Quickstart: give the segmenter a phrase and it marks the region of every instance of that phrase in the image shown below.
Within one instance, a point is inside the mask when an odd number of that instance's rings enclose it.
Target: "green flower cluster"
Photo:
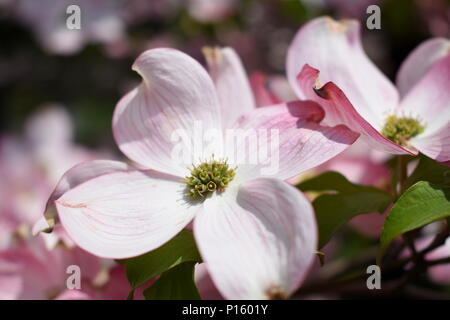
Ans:
[[[392,116],[387,117],[386,122],[381,132],[382,135],[388,139],[402,146],[407,146],[409,139],[418,135],[424,131],[425,127],[416,119],[408,117],[402,117],[400,118],[395,115],[390,115]]]
[[[235,176],[235,169],[230,169],[228,163],[224,160],[218,160],[211,159],[211,161],[203,163],[197,166],[193,166],[191,170],[191,175],[184,180],[188,187],[187,195],[194,199],[200,199],[215,191],[223,192],[229,183]]]

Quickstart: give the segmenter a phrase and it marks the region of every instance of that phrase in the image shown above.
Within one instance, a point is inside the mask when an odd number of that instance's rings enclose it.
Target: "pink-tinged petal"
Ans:
[[[80,290],[76,289],[68,289],[64,291],[55,298],[55,300],[91,300],[92,298],[89,294]]]
[[[115,265],[109,272],[109,279],[108,283],[99,290],[99,295],[98,299],[119,300],[126,300],[131,290],[131,287],[126,276],[126,271],[124,265]],[[154,280],[151,280],[143,286],[137,289],[134,295],[134,300],[140,299],[141,301],[143,298],[142,291],[154,282]]]
[[[239,57],[233,49],[228,47],[224,48],[211,48],[207,47],[202,49],[209,68],[209,72],[215,84],[221,108],[221,114],[223,127],[227,128],[231,127],[238,117],[254,109],[255,103],[252,91],[245,70]]]
[[[77,245],[89,252],[100,257],[121,259],[136,256],[157,248],[169,240],[186,226],[192,219],[198,207],[190,204],[184,200],[185,185],[170,176],[150,171],[129,171],[106,174],[90,180],[70,190],[56,201],[56,205],[61,223],[69,235]]]
[[[68,275],[66,272],[68,266],[72,265],[76,265],[80,267],[82,281],[87,283],[82,283],[82,290],[87,289],[89,285],[94,283],[101,269],[101,261],[96,257],[78,248],[69,249],[60,245],[52,250],[47,249],[41,235],[30,242],[21,242],[7,250],[0,251],[0,282],[4,279],[13,278],[20,279],[20,287],[15,279],[11,286],[3,287],[3,284],[0,285],[0,296],[14,292],[15,299],[50,299],[60,294],[67,287],[66,283]]]
[[[434,159],[441,162],[445,162],[450,160],[450,65],[450,52],[447,56],[436,62],[430,70],[404,98],[397,112],[401,114],[416,116],[425,126],[424,132],[411,140],[411,144],[421,152]]]
[[[396,83],[400,94],[403,97],[412,89],[431,68],[436,62],[450,53],[450,40],[443,38],[433,38],[422,43],[414,50],[409,55],[402,64],[397,75]]]
[[[235,0],[187,0],[187,9],[190,15],[195,19],[203,23],[215,23],[220,22],[230,17],[234,12],[239,2]]]
[[[304,196],[295,188],[280,180],[263,178],[247,182],[239,188],[227,190],[223,196],[217,196],[206,201],[203,209],[194,220],[194,233],[199,250],[215,284],[226,299],[269,299],[289,296],[300,286],[314,258],[317,242],[317,231],[312,206]]]
[[[73,125],[69,114],[61,105],[48,105],[44,109],[40,110],[29,119],[26,124],[26,132],[28,140],[30,141],[33,147],[46,144],[56,147],[70,143],[73,137]]]
[[[192,138],[197,127],[201,125],[203,130],[213,129],[221,130],[220,109],[215,87],[210,77],[204,68],[196,61],[185,54],[173,49],[153,49],[145,52],[138,57],[133,66],[133,70],[137,71],[142,77],[144,82],[122,98],[116,107],[113,119],[113,130],[115,139],[120,149],[130,158],[146,168],[182,177],[188,173],[187,168],[188,164],[181,161],[175,161],[173,153],[176,146],[180,144],[180,136],[185,135]],[[199,159],[202,155],[192,154],[192,158]]]
[[[20,292],[17,291],[20,287],[10,288],[16,291],[16,299],[46,299],[56,291],[60,286],[64,286],[66,277],[65,270],[62,264],[61,250],[54,252],[47,251],[43,245],[39,238],[35,241],[28,243],[21,243],[7,250],[0,252],[0,276],[11,276],[20,277],[21,281]]]
[[[96,279],[102,271],[105,266],[102,263],[101,259],[77,247],[67,248],[58,248],[61,250],[61,254],[64,258],[64,268],[72,264],[79,266],[82,271],[83,280],[84,279],[94,283]],[[51,250],[48,250],[49,254],[55,253],[55,249]]]
[[[98,300],[126,300],[131,290],[131,287],[127,279],[126,272],[123,265],[114,265],[108,270],[104,269],[102,274],[103,278],[102,281],[92,282],[82,283],[81,288],[82,292],[87,295],[87,299]],[[152,279],[135,291],[133,298],[135,300],[143,300],[142,291],[153,283],[155,279]],[[62,297],[67,299],[71,299],[72,295]],[[73,299],[77,299],[76,294]]]
[[[269,85],[270,91],[274,93],[274,95],[278,97],[282,102],[298,100],[298,99],[289,82],[286,76],[277,75],[275,76],[271,76],[269,80]]]
[[[326,117],[330,123],[341,123],[352,129],[353,131],[361,133],[361,137],[367,143],[378,150],[394,154],[417,154],[416,150],[408,150],[394,143],[381,135],[379,131],[381,127],[377,128],[373,127],[355,108],[350,102],[344,93],[332,82],[328,82],[322,87],[317,87],[317,80],[319,76],[319,71],[306,64],[297,78],[300,87],[307,88],[313,88],[316,95],[314,99],[325,109]]]
[[[18,218],[14,216],[13,211],[6,208],[0,208],[0,250],[6,249],[6,248],[10,247],[12,240],[13,242],[14,234],[18,229],[20,225],[20,221],[18,221]],[[0,197],[0,201],[8,201],[6,197]],[[9,211],[12,214],[8,214]]]
[[[335,171],[339,172],[352,182],[358,184],[369,185],[384,189],[390,185],[391,176],[389,167],[385,163],[388,159],[385,153],[379,153],[375,150],[371,149],[368,145],[359,140],[343,152],[317,168],[317,172]]]
[[[45,245],[48,250],[53,250],[59,245],[63,244],[66,248],[72,249],[76,247],[75,243],[73,241],[67,234],[67,233],[59,222],[53,229],[45,229],[38,235],[44,239]],[[42,217],[35,225],[32,230],[38,232],[38,228],[39,222],[44,221],[48,227],[48,224],[45,218],[46,217]],[[57,220],[57,216],[56,207],[54,208],[55,216],[55,221]]]
[[[49,231],[53,229],[55,225],[55,220],[56,216],[55,216],[52,211],[51,215],[46,209],[46,216],[42,216],[33,226],[32,231],[32,233],[34,236],[40,233],[40,232]],[[47,220],[47,216],[48,218],[50,220]]]
[[[202,263],[195,266],[195,282],[200,295],[203,300],[222,300],[224,299],[221,293],[219,292],[211,278],[211,277],[207,269],[206,263]]]
[[[255,132],[257,139],[238,139],[236,153],[228,158],[240,160],[236,164],[238,168],[237,176],[245,180],[263,176],[275,177],[283,180],[291,178],[303,172],[319,165],[343,151],[357,139],[358,135],[342,125],[331,127],[322,126],[317,123],[324,117],[323,109],[316,103],[312,101],[297,101],[289,103],[260,108],[242,117],[236,124],[237,129],[247,133]],[[248,155],[244,160],[240,155]]]
[[[433,135],[423,137],[419,136],[411,140],[411,144],[415,147],[422,153],[435,160],[439,162],[443,162],[445,164],[450,161],[450,120],[449,120],[447,124],[441,128],[438,132],[434,132]],[[446,119],[450,119],[448,114]]]
[[[250,81],[252,89],[254,94],[257,107],[269,106],[270,105],[277,104],[283,101],[273,93],[268,87],[268,79],[266,75],[261,72],[254,72],[251,76]]]
[[[23,288],[23,283],[22,278],[18,275],[13,274],[11,275],[6,275],[0,274],[0,300],[17,300],[20,296],[20,294]]]
[[[81,163],[68,170],[61,178],[48,200],[45,209],[44,216],[35,223],[32,230],[34,235],[38,234],[39,232],[52,230],[56,223],[56,211],[54,202],[66,192],[84,182],[99,176],[110,173],[124,171],[131,169],[126,163],[108,160],[96,160],[94,161]]]
[[[366,55],[361,44],[359,23],[355,20],[344,20],[339,22],[327,17],[320,17],[309,22],[300,29],[289,48],[287,60],[287,70],[289,81],[300,99],[313,99],[313,93],[310,86],[300,86],[296,78],[306,63],[320,71],[320,82],[325,83],[331,81],[344,91],[358,114],[375,128],[382,126],[387,115],[391,113],[398,104],[399,98],[395,87],[369,59]],[[328,123],[328,112],[325,119],[327,124],[337,124],[332,122]]]
[[[298,99],[288,80],[286,76],[276,75],[275,76],[271,76],[269,80],[269,86],[271,91],[278,97],[283,101],[291,101],[296,100]]]

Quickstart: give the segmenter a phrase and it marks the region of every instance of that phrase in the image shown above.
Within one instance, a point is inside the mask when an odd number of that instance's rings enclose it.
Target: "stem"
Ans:
[[[399,155],[397,158],[397,174],[398,180],[397,195],[397,199],[402,195],[406,188],[407,172],[407,160],[405,156]],[[420,258],[415,247],[414,240],[415,236],[416,236],[415,232],[408,232],[403,235],[403,239],[404,241],[411,251],[414,258],[417,263]]]
[[[398,181],[397,196],[400,197],[403,193],[405,191],[407,175],[407,160],[405,156],[399,155],[397,158],[397,169]]]
[[[357,287],[358,289],[362,289],[360,287],[366,288],[365,285],[365,279],[367,278],[367,274],[365,272],[361,272],[351,276],[344,279],[333,280],[329,279],[318,283],[315,283],[301,287],[301,288],[292,296],[298,298],[302,296],[318,293],[322,293],[329,292],[338,293],[342,290],[347,291],[350,286],[350,288]]]
[[[448,224],[445,229],[438,234],[436,236],[433,241],[428,247],[423,250],[422,249],[421,255],[424,256],[428,253],[441,246],[445,243],[450,234],[450,230],[448,226]]]
[[[419,254],[415,246],[414,240],[417,234],[416,230],[414,230],[403,234],[403,239],[408,248],[410,249],[413,259],[416,263],[420,260],[422,259],[422,255]]]
[[[437,260],[428,261],[427,264],[429,266],[433,266],[442,264],[446,264],[450,263],[450,257],[446,257],[446,258],[437,259]]]

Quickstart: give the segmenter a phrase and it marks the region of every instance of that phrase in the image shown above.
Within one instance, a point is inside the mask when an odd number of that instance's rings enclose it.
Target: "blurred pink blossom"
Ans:
[[[238,0],[187,0],[188,4],[188,11],[193,18],[201,22],[218,22],[226,19],[233,14],[235,9],[238,4]]]
[[[126,299],[128,294],[131,289],[127,280],[122,266],[110,267],[108,263],[78,248],[68,248],[61,245],[49,251],[41,235],[32,241],[22,242],[11,248],[0,251],[0,295],[0,299],[31,299],[35,300],[48,299]],[[67,272],[67,268],[72,265],[79,266],[81,289],[67,289],[67,280],[71,274]]]
[[[357,141],[345,151],[316,168],[291,179],[288,182],[295,185],[305,179],[317,174],[331,170],[336,171],[342,174],[349,180],[354,183],[372,186],[386,190],[390,189],[390,171],[385,162],[389,158],[388,154],[376,150],[369,147],[361,141]],[[286,78],[280,76],[272,77],[267,76],[260,72],[255,72],[251,78],[252,89],[258,106],[263,106],[290,100],[294,99],[294,94],[289,85]],[[372,213],[367,213],[356,217],[352,219],[351,224],[364,234],[373,237],[379,237],[386,214]]]
[[[360,24],[354,20],[347,20],[339,22],[327,17],[320,17],[310,21],[299,30],[292,43],[288,53],[287,64],[288,78],[298,97],[315,101],[322,105],[326,111],[325,121],[329,124],[344,124],[361,134],[361,139],[374,148],[392,154],[404,154],[417,155],[419,151],[439,162],[450,161],[450,107],[450,93],[448,89],[450,78],[450,41],[441,37],[425,41],[409,55],[400,68],[397,77],[397,87],[394,86],[368,58],[363,50],[360,39]],[[400,121],[406,117],[416,120],[418,132],[399,141],[391,140],[382,135],[384,128],[392,121]],[[418,124],[422,125],[421,131]]]
[[[13,14],[25,24],[30,27],[31,31],[35,33],[37,39],[45,49],[52,53],[67,55],[76,53],[83,48],[86,43],[110,43],[118,40],[123,37],[124,25],[120,15],[121,2],[116,0],[79,0],[75,2],[70,0],[60,0],[56,1],[48,0],[17,0],[15,3],[11,3]],[[81,29],[69,30],[66,25],[66,20],[69,16],[66,12],[66,8],[73,4],[79,5],[81,12]]]
[[[370,5],[379,5],[382,0],[323,0],[325,4],[335,10],[337,17],[344,18],[350,18],[363,19],[369,16],[366,11]]]
[[[0,142],[0,176],[2,177],[0,185],[0,226],[4,230],[0,237],[0,248],[5,248],[9,246],[19,231],[22,237],[30,237],[32,225],[40,218],[48,198],[61,175],[78,162],[91,160],[100,154],[106,156],[105,152],[92,152],[73,143],[73,130],[71,120],[67,112],[60,106],[52,105],[42,109],[30,118],[26,124],[26,134],[22,137],[1,137]],[[60,228],[54,235],[45,236],[51,247],[60,238],[68,240]]]
[[[248,80],[239,58],[231,48],[204,50],[210,75],[192,58],[174,49],[155,49],[144,52],[132,66],[143,78],[142,84],[123,97],[117,106],[113,120],[114,135],[119,147],[128,157],[148,170],[129,169],[117,162],[88,162],[75,167],[65,174],[68,190],[54,201],[62,224],[77,244],[96,255],[111,258],[131,257],[150,251],[169,240],[193,220],[196,242],[215,284],[226,298],[268,298],[281,295],[287,296],[300,285],[314,255],[316,236],[313,216],[309,202],[298,191],[282,181],[298,173],[318,165],[347,148],[358,137],[344,126],[322,127],[319,123],[323,115],[321,108],[312,102],[297,102],[261,108],[256,108]],[[192,135],[192,121],[200,121],[206,129],[247,128],[271,129],[276,127],[280,132],[280,170],[273,176],[261,175],[259,165],[244,165],[236,167],[236,174],[224,192],[200,202],[191,201],[184,195],[186,187],[178,178],[189,175],[189,170],[171,157],[174,143],[170,136],[174,129],[182,128]],[[205,146],[211,154],[221,154],[219,142]],[[71,184],[71,177],[81,174],[84,178]],[[194,153],[193,159],[204,158]],[[231,230],[243,229],[239,234]]]
[[[443,264],[439,264],[434,266],[429,266],[427,270],[428,277],[433,281],[439,284],[446,285],[450,285],[450,265],[447,263]],[[428,247],[433,241],[439,228],[439,222],[427,226],[424,230],[425,231],[423,236],[415,241],[415,246],[417,251],[421,251]],[[450,237],[448,237],[444,244],[426,254],[425,259],[429,261],[437,260],[449,257],[450,255]],[[411,250],[407,247],[402,253],[402,257],[405,258],[411,255]],[[406,266],[410,268],[410,264]]]
[[[31,227],[41,216],[48,198],[61,175],[77,162],[90,160],[101,154],[106,156],[106,152],[93,152],[74,144],[72,121],[67,112],[60,106],[52,105],[42,109],[27,121],[24,137],[3,136],[0,140],[0,289],[0,299],[29,299],[68,298],[86,299],[109,298],[126,298],[130,289],[128,283],[124,277],[123,268],[113,263],[104,261],[74,246],[72,241],[61,226],[57,227],[53,234],[42,234],[35,238],[31,238]],[[72,264],[80,266],[82,270],[84,291],[66,290],[66,267]],[[107,276],[100,285],[96,277]],[[121,268],[120,274],[114,270]]]
[[[250,81],[253,93],[254,93],[257,107],[261,107],[276,104],[285,101],[294,101],[296,98],[294,93],[290,86],[288,80],[283,76],[270,76],[258,71],[256,71],[251,74]]]
[[[447,0],[416,0],[415,3],[418,9],[417,12],[421,17],[426,25],[430,34],[436,37],[450,37],[450,8],[449,4]]]
[[[195,270],[195,282],[201,298],[203,300],[222,300],[224,299],[222,295],[216,287],[208,271],[205,263],[201,263],[196,265]]]

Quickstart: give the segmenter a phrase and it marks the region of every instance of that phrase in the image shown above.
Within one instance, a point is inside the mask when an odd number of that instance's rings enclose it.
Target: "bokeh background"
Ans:
[[[321,15],[329,15],[335,18],[357,18],[364,24],[367,18],[366,9],[371,3],[381,6],[382,30],[369,30],[363,28],[363,40],[367,53],[389,77],[393,78],[399,65],[408,53],[423,40],[433,36],[450,36],[450,13],[448,0],[220,0],[134,0],[130,1],[100,0],[57,1],[47,0],[0,0],[0,129],[2,133],[19,133],[23,130],[26,119],[44,105],[55,102],[67,108],[75,123],[75,140],[90,147],[107,146],[113,148],[110,126],[112,112],[117,101],[124,93],[136,84],[139,79],[130,66],[138,54],[149,48],[162,46],[177,48],[202,61],[201,48],[206,45],[233,46],[241,56],[248,72],[261,71],[270,74],[284,75],[285,57],[287,46],[300,26],[312,18]],[[70,4],[78,4],[81,8],[82,30],[65,29],[66,7]]]
[[[0,299],[32,299],[125,298],[130,290],[122,268],[110,261],[105,262],[76,249],[61,229],[53,238],[31,237],[31,231],[34,223],[43,213],[47,199],[61,175],[76,163],[94,159],[122,159],[111,134],[111,120],[116,103],[128,91],[140,82],[139,76],[131,70],[131,65],[138,55],[147,49],[158,47],[174,47],[205,63],[200,49],[205,46],[231,46],[238,52],[250,77],[263,74],[283,84],[287,48],[298,29],[314,17],[328,15],[336,19],[351,18],[361,20],[363,45],[368,55],[392,81],[402,61],[421,42],[432,37],[450,37],[450,0],[131,0],[0,0]],[[372,257],[378,245],[378,237],[384,217],[376,213],[354,219],[324,251],[330,263],[320,270],[318,260],[311,275],[327,280],[327,272],[341,270],[353,256],[366,253]],[[327,170],[338,170],[355,183],[373,185],[389,191],[391,181],[389,159],[358,146],[325,164],[312,174]],[[83,280],[89,290],[75,293],[65,291],[66,266],[73,263],[85,266],[90,271]],[[426,281],[426,286],[450,294],[450,267],[429,274],[433,282]],[[204,298],[221,298],[205,271],[200,267],[195,277],[201,293]],[[66,7],[76,3],[81,9],[81,30],[67,30],[66,25]],[[381,7],[381,30],[369,30],[364,27],[368,16],[366,9],[371,3]],[[334,298],[338,296],[321,294],[312,298]],[[450,241],[446,242],[443,254],[450,251]]]

